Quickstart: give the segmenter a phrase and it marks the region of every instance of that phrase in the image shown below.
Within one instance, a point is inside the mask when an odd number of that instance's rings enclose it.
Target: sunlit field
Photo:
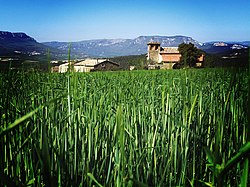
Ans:
[[[239,70],[229,69],[182,69],[184,70],[147,71],[79,73],[67,73],[63,74],[53,73],[23,72],[10,72],[0,75],[0,186],[131,186],[244,186],[249,178],[249,165],[248,160],[250,144],[247,140],[247,123],[248,72],[244,69]]]

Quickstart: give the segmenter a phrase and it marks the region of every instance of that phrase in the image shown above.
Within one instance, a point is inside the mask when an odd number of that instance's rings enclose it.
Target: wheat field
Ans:
[[[248,70],[220,69],[182,69],[184,70],[152,71],[73,73],[63,73],[15,72],[11,71],[5,74],[0,74],[0,154],[0,186],[7,186],[174,186],[246,186],[249,181],[248,158],[250,150],[250,143],[247,136],[249,123],[247,118],[248,100]]]

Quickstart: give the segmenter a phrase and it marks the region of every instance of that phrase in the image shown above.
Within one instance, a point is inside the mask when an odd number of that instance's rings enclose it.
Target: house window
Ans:
[[[105,64],[101,64],[101,67],[104,68],[105,68]]]

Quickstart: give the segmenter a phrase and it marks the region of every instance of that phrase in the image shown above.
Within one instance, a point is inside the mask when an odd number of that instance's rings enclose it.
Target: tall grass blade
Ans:
[[[91,178],[99,187],[103,187],[95,178],[93,175],[94,174],[88,173],[87,172],[87,176]]]
[[[245,158],[243,165],[243,170],[241,178],[241,187],[247,187],[248,185],[249,171],[249,158]]]

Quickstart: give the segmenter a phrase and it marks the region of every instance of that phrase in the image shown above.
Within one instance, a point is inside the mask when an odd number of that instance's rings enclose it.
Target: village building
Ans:
[[[178,47],[160,47],[161,43],[157,42],[150,42],[147,44],[148,46],[147,60],[149,61],[148,69],[173,69],[177,63],[178,64],[180,62],[181,56],[180,52],[178,51]],[[198,67],[202,66],[202,62],[204,61],[204,55],[202,55],[202,56],[198,58],[198,62],[196,63],[196,67]]]
[[[87,59],[76,62],[71,62],[73,66],[74,72],[83,72],[100,71],[109,71],[116,70],[119,68],[119,64],[116,63],[106,59]],[[55,71],[58,72],[62,73],[67,72],[69,67],[69,63],[65,63],[58,66],[59,67],[54,67],[52,71],[55,72]]]

